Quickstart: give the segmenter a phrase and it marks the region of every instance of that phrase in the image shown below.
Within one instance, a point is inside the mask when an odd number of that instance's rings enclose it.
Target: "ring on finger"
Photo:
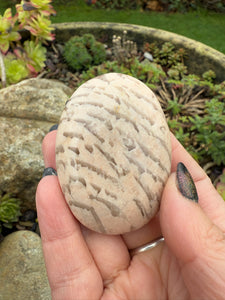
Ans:
[[[145,244],[136,248],[130,250],[130,255],[133,256],[139,253],[141,253],[149,250],[155,247],[161,243],[164,242],[164,237],[161,237],[157,239],[152,241],[152,242]]]

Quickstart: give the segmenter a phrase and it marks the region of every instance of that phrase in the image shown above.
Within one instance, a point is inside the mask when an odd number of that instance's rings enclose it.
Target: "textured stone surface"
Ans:
[[[0,179],[0,192],[5,192],[14,193],[20,196],[22,200],[26,200],[23,203],[24,208],[31,208],[35,206],[34,198],[37,183],[41,176],[44,166],[41,148],[41,143],[45,135],[53,124],[58,122],[66,101],[73,92],[62,83],[56,81],[43,79],[29,79],[0,90]]]
[[[96,231],[109,234],[119,234],[140,228],[158,212],[162,190],[170,172],[171,164],[171,150],[169,130],[163,112],[157,99],[153,92],[140,81],[130,76],[114,73],[110,73],[91,80],[82,85],[73,95],[67,104],[61,118],[57,134],[56,151],[57,170],[60,183],[66,199],[72,211],[82,224]]]
[[[0,245],[0,300],[16,300],[20,299],[41,300],[46,300],[51,299],[50,289],[47,277],[40,238],[37,234],[29,231],[18,231],[7,236]]]

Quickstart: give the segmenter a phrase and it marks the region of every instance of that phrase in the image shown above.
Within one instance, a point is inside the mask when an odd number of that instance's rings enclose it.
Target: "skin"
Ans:
[[[214,300],[225,300],[225,203],[214,188],[211,182],[204,172],[194,160],[171,134],[172,148],[172,171],[163,192],[159,214],[141,229],[121,236],[109,236],[96,233],[85,228],[79,223],[71,213],[65,201],[58,182],[57,176],[46,176],[40,182],[37,189],[36,200],[46,266],[53,299],[75,299],[88,300],[101,299],[162,300],[166,299],[177,300]],[[179,191],[177,187],[175,174],[177,163],[181,161],[186,165],[195,182],[199,198],[198,204],[185,198]],[[55,145],[56,131],[52,131],[45,138],[43,142],[43,150],[45,166],[56,169],[55,160]],[[163,234],[165,242],[150,250],[130,257],[129,250],[152,241]]]

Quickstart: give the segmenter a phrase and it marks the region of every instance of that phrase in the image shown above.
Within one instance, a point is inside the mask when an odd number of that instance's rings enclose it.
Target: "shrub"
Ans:
[[[172,0],[160,0],[156,1],[148,0],[140,0],[138,1],[141,7],[145,9],[156,10],[163,11],[161,10],[172,12],[178,12],[176,11],[183,13],[188,11],[191,9],[196,9],[199,7],[206,8],[204,9],[220,12],[224,12],[225,10],[225,4],[224,0]]]
[[[137,6],[137,0],[98,0],[96,1],[92,1],[90,2],[94,2],[95,7],[99,8],[110,9],[129,9],[136,8]],[[91,1],[87,1],[85,2],[89,2]]]
[[[92,34],[85,34],[82,36],[75,36],[71,38],[67,43],[66,41],[64,52],[64,57],[69,66],[75,71],[88,69],[89,67],[93,65],[97,65],[103,62],[106,58],[106,53],[105,48],[103,44],[99,42],[97,42]]]

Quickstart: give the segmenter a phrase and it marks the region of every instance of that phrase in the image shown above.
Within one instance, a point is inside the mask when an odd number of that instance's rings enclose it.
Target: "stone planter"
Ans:
[[[159,44],[170,41],[178,48],[182,47],[187,51],[188,59],[184,62],[188,67],[189,72],[200,75],[211,68],[216,74],[217,78],[217,82],[221,82],[225,80],[225,55],[222,53],[206,45],[196,41],[174,33],[154,28],[136,25],[117,23],[89,22],[73,22],[67,23],[54,24],[56,36],[56,40],[63,42],[67,41],[72,35],[81,35],[85,33],[91,33],[93,34],[102,41],[110,45],[112,42],[112,37],[114,34],[118,35],[122,35],[123,31],[127,30],[127,38],[136,42],[139,46],[143,46],[143,42],[156,42]]]

